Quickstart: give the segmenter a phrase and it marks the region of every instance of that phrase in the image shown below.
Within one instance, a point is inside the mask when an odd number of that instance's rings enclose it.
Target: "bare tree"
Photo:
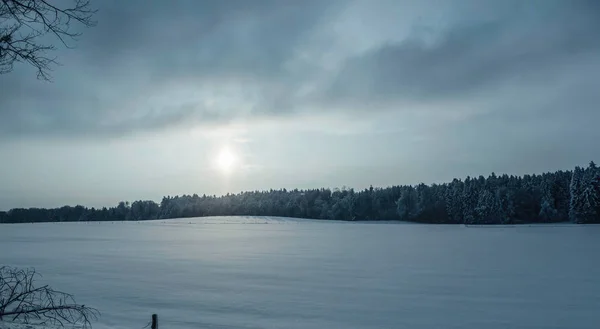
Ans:
[[[99,313],[96,309],[77,304],[72,295],[52,289],[47,285],[36,287],[35,280],[39,275],[32,269],[21,269],[3,266],[0,270],[0,320],[7,319],[29,323],[44,324],[48,323],[63,327],[67,324],[74,325],[80,325],[84,328],[91,328],[91,321],[97,319]]]
[[[71,6],[61,7],[55,1],[39,0],[0,0],[0,74],[12,72],[15,62],[21,62],[29,64],[36,68],[38,79],[49,80],[52,66],[59,64],[54,57],[48,57],[48,52],[55,50],[55,45],[42,41],[47,34],[53,36],[63,45],[68,48],[72,47],[68,42],[77,40],[81,33],[72,29],[73,23],[88,27],[95,26],[96,22],[92,18],[96,11],[90,6],[90,0],[72,0]]]

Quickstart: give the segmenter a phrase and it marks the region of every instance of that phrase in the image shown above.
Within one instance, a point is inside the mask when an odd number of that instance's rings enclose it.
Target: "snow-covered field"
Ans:
[[[60,329],[60,327],[52,325],[40,325],[32,324],[18,323],[7,321],[0,321],[0,329]]]
[[[42,281],[76,296],[78,302],[98,308],[103,314],[93,328],[120,328],[139,329],[147,324],[152,313],[158,313],[161,328],[314,328],[503,329],[507,328],[538,329],[600,329],[600,226],[481,227],[323,222],[274,218],[231,217],[123,223],[63,223],[0,225],[0,265],[33,266],[43,275]]]

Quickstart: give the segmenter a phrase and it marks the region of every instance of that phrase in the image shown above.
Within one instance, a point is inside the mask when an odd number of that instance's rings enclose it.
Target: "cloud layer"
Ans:
[[[3,139],[24,136],[84,136],[99,138],[125,135],[137,131],[149,131],[186,126],[219,124],[241,119],[247,120],[300,114],[423,111],[434,116],[449,112],[459,115],[498,113],[499,120],[507,120],[517,112],[577,113],[595,118],[600,98],[591,86],[599,86],[600,44],[600,7],[597,1],[438,1],[234,1],[217,0],[146,4],[142,1],[97,1],[99,26],[86,31],[75,50],[57,51],[58,60],[65,65],[55,68],[53,83],[38,82],[27,67],[17,67],[13,73],[0,76],[0,133]]]

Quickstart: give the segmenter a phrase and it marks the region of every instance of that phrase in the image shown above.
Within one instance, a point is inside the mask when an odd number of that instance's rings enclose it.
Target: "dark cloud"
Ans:
[[[90,58],[93,65],[120,67],[131,63],[145,65],[156,79],[191,77],[254,76],[278,76],[284,73],[282,66],[302,45],[303,39],[309,36],[314,26],[324,19],[336,2],[310,1],[250,1],[238,0],[226,1],[210,0],[200,1],[155,2],[151,6],[144,1],[102,3],[107,9],[98,17],[99,27],[91,32],[86,42],[92,54]]]
[[[455,98],[466,98],[479,91],[494,88],[504,83],[523,84],[524,89],[529,84],[547,83],[547,79],[560,79],[563,67],[587,57],[597,57],[600,53],[600,38],[596,35],[600,27],[600,14],[598,2],[592,1],[549,2],[528,2],[529,6],[517,6],[511,11],[499,17],[456,25],[438,34],[429,31],[429,36],[414,37],[400,42],[385,44],[378,48],[350,59],[346,62],[331,86],[324,94],[324,99],[345,104],[363,104],[373,100],[414,100],[419,101]]]
[[[599,84],[585,65],[573,68],[572,62],[584,61],[597,66],[600,40],[596,35],[600,27],[600,7],[597,1],[571,1],[489,2],[457,1],[461,8],[471,10],[441,24],[415,18],[413,25],[425,28],[412,30],[406,38],[387,40],[357,52],[351,46],[335,48],[335,36],[348,36],[368,26],[360,17],[352,17],[353,30],[340,30],[335,23],[352,1],[249,1],[245,0],[156,2],[99,0],[98,26],[85,32],[75,50],[59,51],[57,55],[64,66],[56,68],[54,84],[38,82],[27,68],[19,67],[11,74],[0,76],[0,133],[3,137],[38,135],[119,136],[132,131],[161,129],[186,125],[222,123],[243,116],[271,116],[335,108],[339,110],[372,110],[369,105],[379,101],[387,109],[397,109],[401,102],[470,101],[485,91],[489,108],[507,107],[506,95],[500,92],[502,86],[513,85],[520,97],[528,97],[541,86],[566,76],[578,83]],[[578,104],[579,99],[557,85],[552,90],[561,96],[561,103]],[[400,2],[381,2],[372,5],[375,12],[383,13]],[[327,67],[321,63],[322,55],[335,52],[336,63]],[[436,11],[436,3],[423,7],[424,15]],[[399,28],[393,24],[380,34],[392,35]],[[588,95],[585,107],[597,99]],[[328,35],[315,43],[323,33]]]
[[[173,104],[131,104],[167,90],[170,85],[181,81],[200,90],[208,87],[218,91],[220,85],[232,82],[260,88],[261,100],[268,104],[275,103],[279,97],[264,90],[276,91],[278,83],[293,85],[293,81],[286,78],[284,64],[302,45],[303,39],[310,35],[312,27],[325,17],[335,2],[305,1],[180,1],[176,2],[116,1],[99,2],[98,26],[86,31],[75,50],[58,52],[59,60],[65,65],[55,70],[55,84],[43,84],[33,79],[27,68],[18,68],[11,75],[0,76],[0,98],[1,132],[5,134],[90,134],[120,134],[132,130],[156,129],[191,121],[198,123],[226,120],[227,115],[237,114],[236,109],[219,107],[220,114],[200,103],[194,104],[174,100]],[[104,97],[99,89],[109,91],[110,97]],[[147,112],[133,115],[129,112]]]

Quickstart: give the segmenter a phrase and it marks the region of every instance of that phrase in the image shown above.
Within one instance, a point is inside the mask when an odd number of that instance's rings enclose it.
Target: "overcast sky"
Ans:
[[[59,49],[54,54],[63,65],[54,69],[52,83],[37,80],[33,69],[19,64],[12,73],[0,75],[0,208],[71,205],[110,206],[121,200],[159,199],[164,195],[187,194],[218,194],[268,188],[356,187],[442,182],[491,172],[517,174],[566,169],[600,159],[600,1],[507,1],[432,1],[370,0],[366,1],[280,0],[148,1],[96,0],[98,26],[86,30],[74,49]],[[233,164],[222,163],[219,159],[224,151],[231,155]]]

